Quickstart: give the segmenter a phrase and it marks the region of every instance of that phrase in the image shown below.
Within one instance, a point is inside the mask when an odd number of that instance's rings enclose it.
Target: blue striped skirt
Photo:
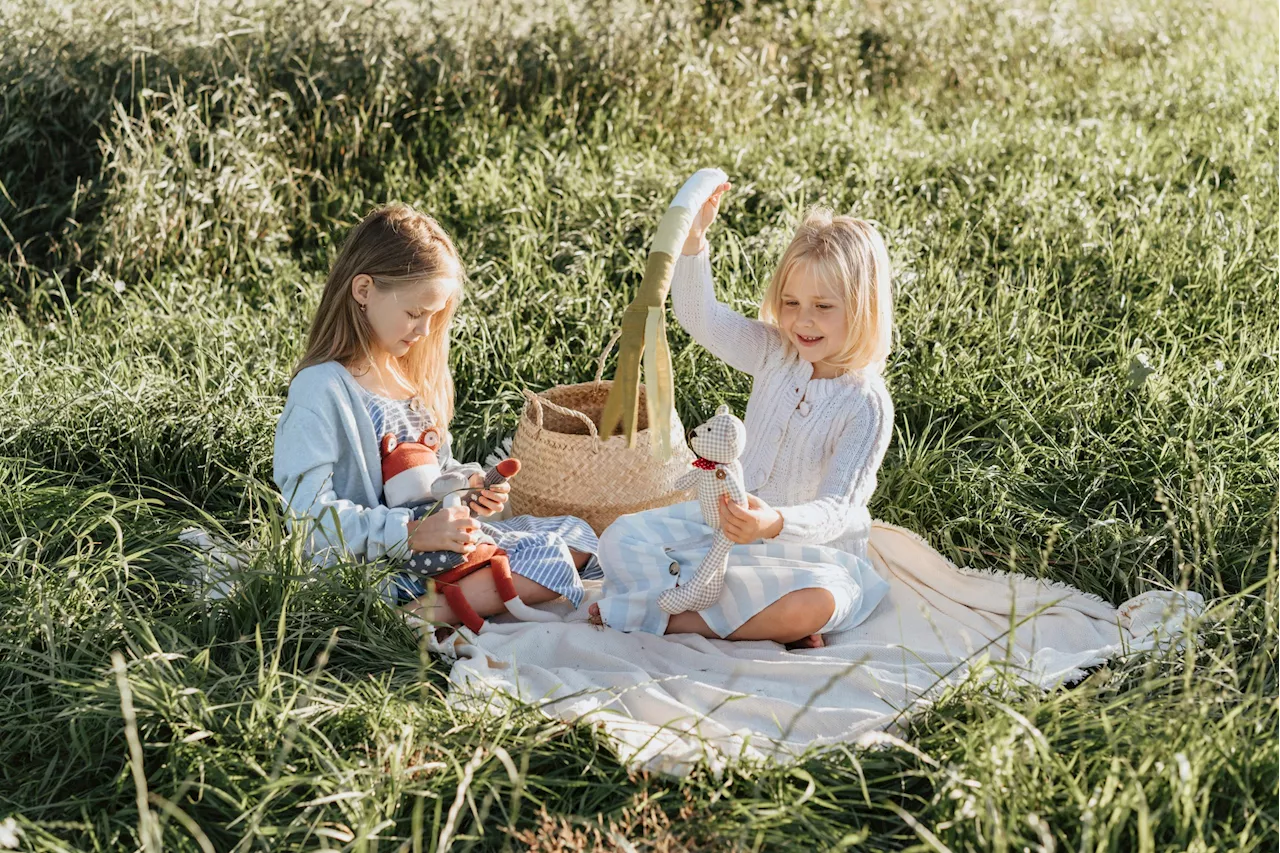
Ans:
[[[669,617],[658,605],[657,598],[665,590],[692,579],[711,544],[713,531],[703,520],[697,500],[621,517],[600,536],[599,557],[604,573],[602,597],[598,603],[605,625],[620,630],[664,634]],[[718,602],[700,612],[708,627],[720,637],[727,637],[761,611],[790,592],[810,588],[824,588],[835,597],[835,611],[821,633],[846,630],[865,620],[889,591],[888,583],[877,574],[867,559],[831,547],[768,541],[733,546],[729,554],[725,590]]]
[[[508,555],[512,572],[558,593],[568,599],[576,609],[584,595],[583,580],[600,579],[601,573],[600,564],[596,558],[599,542],[591,527],[583,520],[572,516],[538,517],[523,515],[501,521],[481,522],[482,531],[494,540]],[[405,603],[426,593],[426,584],[417,576],[404,571],[391,576],[383,595],[392,603]],[[580,573],[574,563],[570,550],[593,554]]]

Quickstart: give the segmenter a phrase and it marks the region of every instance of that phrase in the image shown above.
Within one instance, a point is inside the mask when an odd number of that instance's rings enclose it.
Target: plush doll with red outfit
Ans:
[[[509,457],[486,472],[481,487],[472,487],[468,473],[457,471],[442,475],[437,452],[441,439],[437,430],[430,428],[421,433],[417,442],[399,442],[388,432],[380,443],[385,503],[390,506],[416,506],[415,520],[447,507],[467,505],[474,516],[477,493],[506,481],[520,469],[519,461]],[[478,633],[485,623],[466,600],[456,582],[472,573],[486,567],[492,572],[496,587],[509,613],[525,621],[558,621],[556,616],[526,606],[514,588],[508,556],[489,535],[482,533],[475,549],[469,555],[449,550],[414,552],[404,566],[405,570],[433,582],[437,593],[442,594],[454,612],[469,629]]]

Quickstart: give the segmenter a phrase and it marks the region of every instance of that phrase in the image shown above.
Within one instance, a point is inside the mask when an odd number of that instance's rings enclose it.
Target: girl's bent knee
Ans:
[[[561,593],[536,582],[522,575],[513,573],[512,580],[517,592],[525,603],[543,603],[560,597]]]
[[[780,601],[785,607],[783,616],[784,624],[789,626],[788,634],[795,634],[789,641],[802,638],[819,632],[827,625],[835,611],[835,598],[827,589],[809,588],[795,591],[784,596]]]

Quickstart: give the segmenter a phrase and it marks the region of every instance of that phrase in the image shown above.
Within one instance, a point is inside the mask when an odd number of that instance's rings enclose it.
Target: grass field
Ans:
[[[1274,849],[1277,838],[1277,22],[1273,4],[1150,0],[619,2],[503,0],[485,12],[446,2],[6,0],[0,7],[0,543],[0,841],[31,850],[778,850],[1217,851]],[[706,164],[725,168],[736,186],[711,237],[722,295],[748,312],[804,207],[819,202],[881,222],[896,270],[897,332],[887,377],[898,411],[872,514],[919,531],[956,562],[1056,578],[1116,601],[1151,588],[1191,587],[1215,603],[1200,635],[1183,650],[1117,661],[1070,689],[995,698],[965,687],[911,723],[907,748],[833,753],[789,769],[741,767],[722,778],[628,776],[596,732],[523,714],[500,720],[459,716],[441,702],[447,671],[373,594],[360,567],[312,577],[281,530],[270,478],[273,429],[336,241],[374,203],[399,198],[436,214],[456,238],[474,280],[454,335],[461,454],[476,459],[514,428],[522,388],[585,380],[639,279],[649,234],[682,178]],[[176,533],[192,522],[268,543],[236,598],[208,612],[181,588]],[[750,385],[673,330],[680,414],[694,423],[723,398],[742,410]]]

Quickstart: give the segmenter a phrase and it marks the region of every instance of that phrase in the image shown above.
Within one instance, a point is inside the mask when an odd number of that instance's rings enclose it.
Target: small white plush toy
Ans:
[[[683,490],[695,485],[704,522],[715,530],[712,545],[690,583],[664,591],[659,597],[659,605],[667,614],[703,610],[718,600],[723,591],[728,555],[733,543],[721,529],[720,512],[720,497],[725,493],[740,506],[746,506],[747,498],[740,459],[746,440],[746,426],[723,404],[711,419],[692,431],[689,444],[697,456],[693,469],[677,480],[676,488]]]

